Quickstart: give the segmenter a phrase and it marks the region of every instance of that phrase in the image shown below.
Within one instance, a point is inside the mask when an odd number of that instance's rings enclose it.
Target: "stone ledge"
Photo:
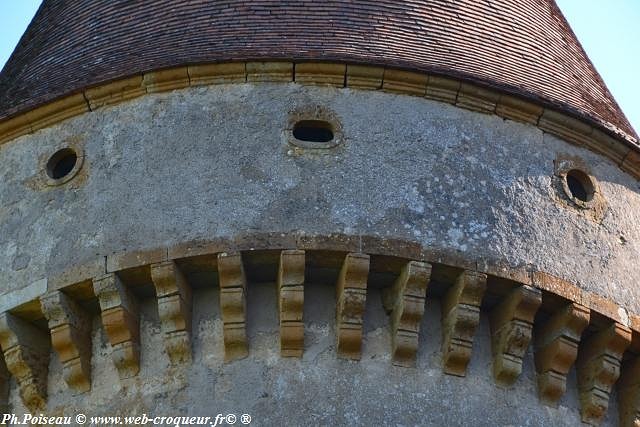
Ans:
[[[247,82],[293,82],[294,65],[290,62],[246,62]]]
[[[455,105],[466,109],[483,113],[494,113],[496,109],[496,104],[499,98],[499,93],[473,85],[465,83],[462,83],[458,95],[457,100]]]
[[[501,95],[496,106],[496,114],[504,118],[512,120],[536,125],[544,110],[543,108],[537,105],[509,95]]]
[[[78,265],[73,266],[63,271],[49,275],[47,288],[51,291],[53,290],[57,290],[80,283],[90,281],[95,277],[99,277],[107,273],[106,268],[106,258],[102,257],[92,261]]]
[[[295,81],[302,84],[325,85],[340,87],[344,87],[346,68],[346,64],[326,63],[319,63],[312,62],[308,63],[299,63],[295,64]]]
[[[143,85],[143,77],[140,75],[116,81],[103,85],[85,90],[85,96],[89,103],[91,111],[104,106],[116,104],[143,95],[146,91]]]
[[[346,72],[346,86],[351,88],[376,90],[382,88],[382,83],[384,71],[384,67],[377,67],[354,65],[348,65]]]
[[[107,273],[117,272],[118,271],[143,266],[154,263],[158,263],[167,260],[167,248],[157,248],[153,249],[130,252],[125,251],[107,255],[106,267]]]
[[[26,114],[23,114],[9,119],[4,121],[0,122],[0,144],[7,142],[19,137],[33,132],[33,130]]]
[[[444,263],[459,270],[460,275],[453,285],[446,279],[451,303],[443,322],[443,330],[447,329],[446,354],[452,355],[445,364],[445,372],[463,377],[469,360],[477,318],[481,310],[492,310],[492,336],[495,360],[494,374],[499,383],[511,384],[516,380],[536,322],[535,313],[546,292],[559,296],[566,302],[563,308],[580,307],[599,314],[597,321],[591,323],[589,337],[608,333],[609,324],[629,334],[629,342],[638,341],[640,334],[640,316],[629,312],[606,298],[582,289],[570,282],[541,271],[530,271],[527,266],[514,267],[503,261],[490,259],[465,259],[464,254],[441,252],[423,247],[416,242],[346,234],[312,235],[296,232],[245,234],[237,237],[187,242],[173,247],[112,254],[106,258],[108,274],[104,274],[104,260],[69,269],[52,280],[60,288],[86,277],[93,268],[99,273],[92,279],[95,295],[99,296],[103,325],[109,336],[114,362],[122,379],[137,375],[139,356],[137,305],[124,277],[123,270],[146,267],[157,269],[152,275],[164,324],[165,346],[174,355],[175,363],[187,363],[190,359],[187,321],[176,321],[178,309],[188,314],[181,305],[191,297],[176,298],[179,287],[167,291],[166,284],[185,280],[179,273],[178,265],[168,259],[174,256],[183,259],[210,255],[225,260],[222,307],[225,317],[225,341],[228,361],[246,356],[248,351],[244,330],[246,322],[244,292],[247,280],[244,275],[242,257],[252,250],[280,250],[281,254],[303,256],[295,274],[282,283],[298,293],[304,285],[304,252],[301,247],[319,251],[318,255],[337,256],[344,260],[337,286],[339,323],[337,329],[338,357],[359,359],[367,287],[370,255],[393,257],[405,264],[393,286],[396,291],[392,299],[382,304],[395,315],[393,364],[412,367],[418,338],[416,323],[421,317],[424,291],[432,263]],[[573,353],[567,348],[572,318],[561,317],[545,339],[536,345],[536,351],[544,349],[547,359],[540,359],[541,393],[556,399],[564,393],[564,379],[575,358],[570,358],[561,366],[548,357]],[[2,299],[1,313],[9,312],[29,323],[39,320],[10,305],[29,303],[53,291],[47,289],[47,280],[43,279]],[[300,307],[295,315],[289,306],[281,315],[288,323],[282,333],[289,338],[283,356],[300,356],[304,350],[303,329]],[[483,302],[484,287],[491,288],[493,282],[485,279],[494,277],[508,279],[512,287],[495,306],[486,306]],[[583,355],[601,351],[593,339],[575,340],[575,348],[579,347]],[[478,282],[480,291],[464,292],[465,284]],[[48,319],[59,310],[55,301],[47,307]],[[563,349],[548,348],[546,341],[563,342]],[[592,368],[581,361],[583,374],[587,376]],[[78,366],[69,364],[68,372],[78,374]],[[78,347],[81,343],[65,336],[65,340]],[[415,276],[414,266],[425,271]],[[68,288],[60,289],[72,300]],[[55,349],[60,352],[67,349],[59,344]],[[76,377],[69,377],[70,384],[76,384]],[[285,273],[280,257],[280,274]],[[476,270],[464,268],[469,265],[476,266]]]
[[[182,88],[189,86],[189,77],[187,67],[177,67],[179,68],[174,68],[156,71],[152,71],[144,74],[142,82],[148,93],[167,91]]]
[[[29,302],[37,299],[47,292],[47,278],[41,278],[24,287],[4,294],[0,296],[0,313],[6,312]]]
[[[386,91],[397,93],[421,96],[425,96],[428,77],[426,74],[419,73],[408,71],[396,70],[387,68],[384,72],[382,89]]]
[[[478,112],[494,114],[504,118],[535,125],[544,131],[570,142],[584,147],[614,161],[622,170],[640,180],[640,148],[630,145],[638,141],[630,137],[625,141],[617,139],[585,122],[558,111],[543,107],[533,102],[455,79],[417,72],[363,65],[348,65],[341,63],[321,63],[311,62],[296,64],[295,80],[303,84],[320,84],[344,87],[355,89],[381,89],[389,92],[418,96],[442,102],[450,103],[462,108]],[[80,114],[128,100],[149,93],[210,84],[256,82],[294,82],[294,64],[290,62],[229,62],[231,63],[200,64],[147,72],[142,76],[132,76],[87,89],[83,93],[75,94],[41,106],[0,122],[0,144],[4,143]]]
[[[439,76],[429,76],[429,77],[425,94],[425,98],[452,104],[456,104],[461,84],[459,81]]]
[[[246,82],[247,76],[245,63],[240,62],[236,63],[231,63],[209,64],[188,66],[188,72],[191,86],[215,84],[240,83]]]
[[[630,151],[625,157],[621,165],[622,170],[632,175],[637,178],[640,177],[640,152],[634,151]]]
[[[593,130],[591,126],[577,119],[565,115],[556,111],[545,109],[539,120],[538,125],[542,130],[562,138],[577,145],[587,145]]]

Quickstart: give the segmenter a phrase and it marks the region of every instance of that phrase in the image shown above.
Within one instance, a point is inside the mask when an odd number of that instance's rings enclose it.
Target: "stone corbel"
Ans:
[[[50,338],[46,333],[22,319],[10,313],[6,312],[0,316],[0,342],[8,371],[14,376],[19,386],[21,398],[25,406],[33,412],[44,411],[46,407],[47,391],[47,382],[50,348]]]
[[[247,284],[241,254],[237,253],[218,253],[218,268],[220,291],[220,306],[223,325],[223,330],[226,361],[248,357],[248,346],[246,330],[246,296]]]
[[[337,284],[336,324],[337,338],[337,353],[339,357],[354,360],[359,360],[361,356],[362,334],[363,319],[366,300],[366,292],[370,258],[369,255],[358,253],[348,253],[345,258],[339,276]]]
[[[619,421],[621,427],[636,427],[640,425],[640,357],[634,357],[624,362],[622,368],[622,372],[617,390],[619,411],[620,416]]]
[[[280,255],[279,269],[277,282],[279,311],[280,335],[280,350],[282,356],[301,357],[304,349],[304,328],[303,317],[305,262],[305,250],[283,250]]]
[[[112,357],[121,379],[128,378],[134,376],[139,372],[140,352],[140,336],[139,315],[137,302],[130,290],[126,287],[115,273],[111,273],[96,279],[93,283],[95,294],[98,298],[101,310],[102,323],[110,342],[112,349]]]
[[[186,279],[174,261],[167,261],[151,265],[151,276],[156,290],[158,309],[164,341],[166,351],[172,364],[178,364],[190,361],[192,357],[191,346],[192,291]]]
[[[521,285],[511,291],[492,311],[490,315],[490,323],[492,339],[493,367],[494,378],[498,384],[505,385],[513,384],[522,371],[522,361],[531,339],[534,319],[536,313],[542,302],[542,295],[539,289],[526,285]]]
[[[79,393],[91,390],[91,329],[92,325],[91,318],[85,310],[80,307],[77,303],[60,291],[55,291],[45,295],[40,298],[42,308],[50,329],[52,346],[56,351],[63,366],[63,376],[69,388]]]
[[[384,293],[384,304],[386,309],[391,312],[392,346],[392,354],[393,364],[398,366],[411,367],[415,366],[418,347],[419,331],[424,312],[426,300],[426,291],[431,273],[431,265],[425,262],[409,261],[403,268],[400,275],[395,282],[393,286]]]
[[[541,326],[536,326],[535,335],[535,362],[538,379],[538,388],[541,401],[555,407],[566,390],[566,378],[577,357],[581,334],[588,324],[590,319],[590,309],[576,303],[570,302],[564,308],[553,315]]]
[[[480,318],[480,306],[486,287],[487,275],[482,273],[467,270],[459,274],[455,284],[449,289],[442,302],[443,354],[443,367],[445,373],[458,376],[465,376],[467,367],[471,356],[473,340]]]
[[[631,330],[623,325],[615,322],[606,328],[588,337],[579,348],[577,363],[578,388],[581,407],[582,421],[593,425],[599,425],[606,413],[612,388],[619,377],[622,355],[631,342]]]

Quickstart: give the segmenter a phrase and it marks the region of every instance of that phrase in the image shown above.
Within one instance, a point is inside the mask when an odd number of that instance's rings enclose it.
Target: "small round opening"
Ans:
[[[47,173],[49,177],[56,180],[61,179],[71,173],[75,166],[78,159],[75,151],[69,148],[65,148],[53,154],[47,163]]]
[[[317,120],[303,120],[296,123],[293,129],[293,136],[300,141],[322,143],[330,142],[334,137],[334,135],[331,124],[325,121]]]
[[[588,202],[593,199],[595,191],[594,185],[590,177],[585,173],[576,169],[572,169],[566,175],[566,181],[570,192],[573,197],[583,202]]]

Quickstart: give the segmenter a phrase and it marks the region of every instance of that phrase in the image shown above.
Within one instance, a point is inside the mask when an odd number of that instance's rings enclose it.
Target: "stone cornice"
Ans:
[[[378,273],[391,274],[397,279],[385,285],[384,305],[391,316],[392,363],[410,368],[415,362],[425,295],[443,300],[443,368],[445,373],[465,377],[480,312],[490,317],[494,360],[493,373],[498,387],[513,384],[520,375],[522,359],[535,337],[534,349],[541,403],[555,405],[564,393],[569,369],[576,363],[578,371],[578,385],[583,421],[597,425],[605,414],[611,391],[624,369],[635,369],[639,353],[640,317],[600,295],[583,290],[579,286],[528,266],[513,267],[501,260],[471,259],[462,254],[435,251],[413,242],[358,235],[310,235],[302,233],[251,234],[205,241],[191,241],[168,247],[109,255],[89,264],[49,277],[45,288],[37,287],[31,295],[18,292],[2,299],[12,304],[0,308],[0,317],[11,320],[0,324],[0,341],[9,373],[18,376],[21,393],[35,409],[43,407],[46,396],[40,395],[34,405],[33,390],[43,390],[43,377],[21,372],[20,356],[37,348],[39,360],[45,359],[50,335],[54,348],[69,365],[64,379],[75,393],[90,390],[90,371],[81,367],[89,364],[90,356],[78,349],[87,348],[87,335],[78,329],[82,303],[98,299],[101,318],[112,349],[112,358],[122,378],[138,375],[139,345],[139,310],[134,289],[141,284],[152,284],[155,289],[165,349],[173,364],[191,363],[191,297],[189,273],[215,270],[220,278],[221,306],[227,364],[250,353],[246,338],[246,288],[252,273],[252,259],[270,260],[278,274],[268,278],[279,286],[281,355],[300,357],[304,351],[304,323],[301,309],[304,285],[304,268],[319,266],[339,272],[336,284],[337,317],[336,334],[338,356],[359,360],[366,289]],[[623,386],[635,396],[621,395],[621,422],[625,425],[639,419],[635,384],[628,381]],[[50,331],[37,328],[46,317]]]
[[[634,137],[624,137],[580,119],[530,100],[491,88],[483,87],[454,78],[384,67],[322,62],[233,62],[227,63],[187,65],[169,69],[156,70],[106,83],[54,101],[0,122],[0,145],[24,135],[32,133],[77,115],[95,110],[147,94],[201,85],[255,82],[294,82],[306,85],[327,85],[341,88],[379,90],[410,95],[452,104],[468,110],[497,115],[504,118],[533,125],[572,144],[584,147],[610,159],[624,171],[636,179],[640,178],[640,147]]]

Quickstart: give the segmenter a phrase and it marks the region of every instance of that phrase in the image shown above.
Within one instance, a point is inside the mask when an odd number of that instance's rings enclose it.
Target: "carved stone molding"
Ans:
[[[91,329],[92,325],[91,318],[86,311],[61,291],[53,291],[40,298],[42,308],[50,329],[52,345],[56,351],[63,366],[63,376],[69,388],[79,393],[89,391],[91,387]]]
[[[370,259],[369,255],[360,253],[348,253],[342,265],[337,283],[336,325],[337,339],[337,353],[339,357],[354,360],[359,360],[361,356],[362,334],[363,319],[365,307],[367,283]]]
[[[431,274],[431,265],[425,262],[409,261],[402,269],[400,276],[395,281],[393,286],[384,293],[384,304],[386,309],[391,312],[392,356],[393,364],[398,366],[415,367],[420,325],[424,313],[426,300],[426,290]]]
[[[458,376],[465,376],[467,366],[471,356],[473,340],[480,317],[480,306],[486,287],[487,274],[466,270],[459,274],[455,283],[448,291],[442,302],[443,356],[443,368],[445,373]]]
[[[299,250],[283,250],[280,255],[277,283],[278,293],[280,336],[280,351],[282,356],[301,357],[304,349],[304,328],[303,317],[304,295],[305,261],[305,251]]]
[[[563,309],[554,314],[544,323],[535,329],[535,363],[538,376],[538,388],[541,401],[555,407],[566,390],[566,378],[577,357],[581,334],[588,324],[590,319],[590,309],[576,303],[568,303]]]
[[[624,362],[622,367],[620,379],[617,391],[618,395],[619,417],[620,426],[625,427],[636,427],[640,425],[640,357],[636,356]]]
[[[522,371],[522,361],[532,336],[533,323],[535,315],[542,302],[542,295],[540,290],[528,285],[522,285],[512,290],[492,311],[490,315],[490,320],[492,340],[493,366],[493,374],[497,383],[503,385],[509,385],[513,384]]]
[[[47,390],[47,382],[50,348],[49,336],[44,332],[26,321],[8,312],[0,315],[0,344],[2,348],[7,368],[17,381],[23,403],[30,410],[34,412],[42,411],[46,408]]]
[[[248,357],[248,346],[246,330],[246,297],[247,283],[240,252],[232,253],[218,253],[218,269],[220,289],[220,304],[224,338],[225,356],[226,361]]]
[[[637,150],[637,137],[619,132],[609,135],[606,129],[562,112],[550,109],[532,100],[525,100],[488,87],[483,87],[451,77],[432,75],[420,72],[367,65],[347,65],[343,63],[299,63],[295,65],[291,62],[231,62],[177,66],[173,68],[147,71],[143,76],[131,76],[86,89],[81,93],[70,95],[9,118],[0,121],[0,144],[37,131],[77,115],[87,113],[149,93],[209,84],[257,82],[296,82],[302,84],[324,84],[355,89],[380,89],[392,92],[423,97],[453,104],[468,110],[495,114],[508,119],[531,124],[570,143],[584,147],[609,158],[624,171],[636,178],[640,177],[640,155]]]
[[[190,361],[192,357],[191,346],[192,291],[186,279],[174,261],[167,261],[151,265],[151,276],[156,290],[158,309],[166,351],[172,364],[177,364]]]
[[[121,379],[133,377],[139,372],[140,348],[139,315],[137,301],[130,291],[115,273],[110,273],[93,281],[94,291],[99,301],[103,326],[109,339],[112,349],[112,357]]]
[[[612,388],[619,376],[622,356],[631,341],[631,330],[621,324],[613,322],[610,326],[588,337],[580,347],[577,362],[578,387],[580,400],[582,421],[594,425],[599,425],[606,413]]]
[[[486,286],[490,287],[485,307],[493,307],[490,316],[495,376],[501,384],[509,384],[518,376],[531,335],[532,323],[544,292],[545,299],[535,327],[535,361],[541,400],[554,406],[567,388],[566,377],[575,361],[583,420],[595,425],[604,417],[612,388],[617,381],[621,425],[640,425],[640,363],[636,352],[640,318],[601,296],[543,272],[530,272],[482,259],[475,264],[483,272],[473,271],[473,263],[461,257],[435,251],[429,252],[415,243],[363,236],[329,235],[252,235],[195,244],[182,242],[183,252],[160,247],[148,256],[132,252],[106,262],[118,271],[93,279],[93,289],[99,301],[104,328],[111,345],[114,361],[122,379],[136,374],[139,366],[139,321],[135,298],[119,277],[134,284],[141,277],[131,274],[148,271],[156,289],[163,334],[170,358],[173,351],[170,340],[172,332],[188,334],[190,290],[178,265],[190,272],[206,266],[206,273],[218,271],[226,360],[247,356],[246,309],[247,281],[242,261],[249,267],[248,275],[268,274],[268,281],[277,280],[281,355],[301,357],[304,350],[304,298],[305,266],[335,269],[343,259],[337,282],[336,327],[338,357],[359,360],[371,253],[372,284],[382,287],[383,304],[391,315],[392,359],[396,366],[414,366],[420,325],[432,264],[435,270],[434,294],[443,292],[442,305],[444,371],[449,374],[465,376]],[[14,375],[23,400],[32,411],[46,411],[46,371],[49,358],[49,334],[37,328],[47,318],[54,348],[60,356],[64,377],[71,387],[81,391],[90,387],[90,354],[83,354],[83,348],[90,353],[90,318],[72,298],[91,298],[91,283],[82,272],[78,280],[67,278],[65,284],[37,292],[1,316],[0,339],[6,361],[5,369],[0,354],[0,409],[8,410],[8,372]],[[180,357],[191,348],[186,340],[180,342]],[[401,271],[394,283],[386,280],[396,272]],[[633,332],[634,345],[625,353]],[[303,246],[306,250],[281,249]],[[505,292],[510,283],[518,286]],[[222,252],[230,247],[239,252]],[[166,261],[167,254],[178,262]],[[451,280],[454,271],[461,272]],[[497,302],[496,295],[505,295]]]

